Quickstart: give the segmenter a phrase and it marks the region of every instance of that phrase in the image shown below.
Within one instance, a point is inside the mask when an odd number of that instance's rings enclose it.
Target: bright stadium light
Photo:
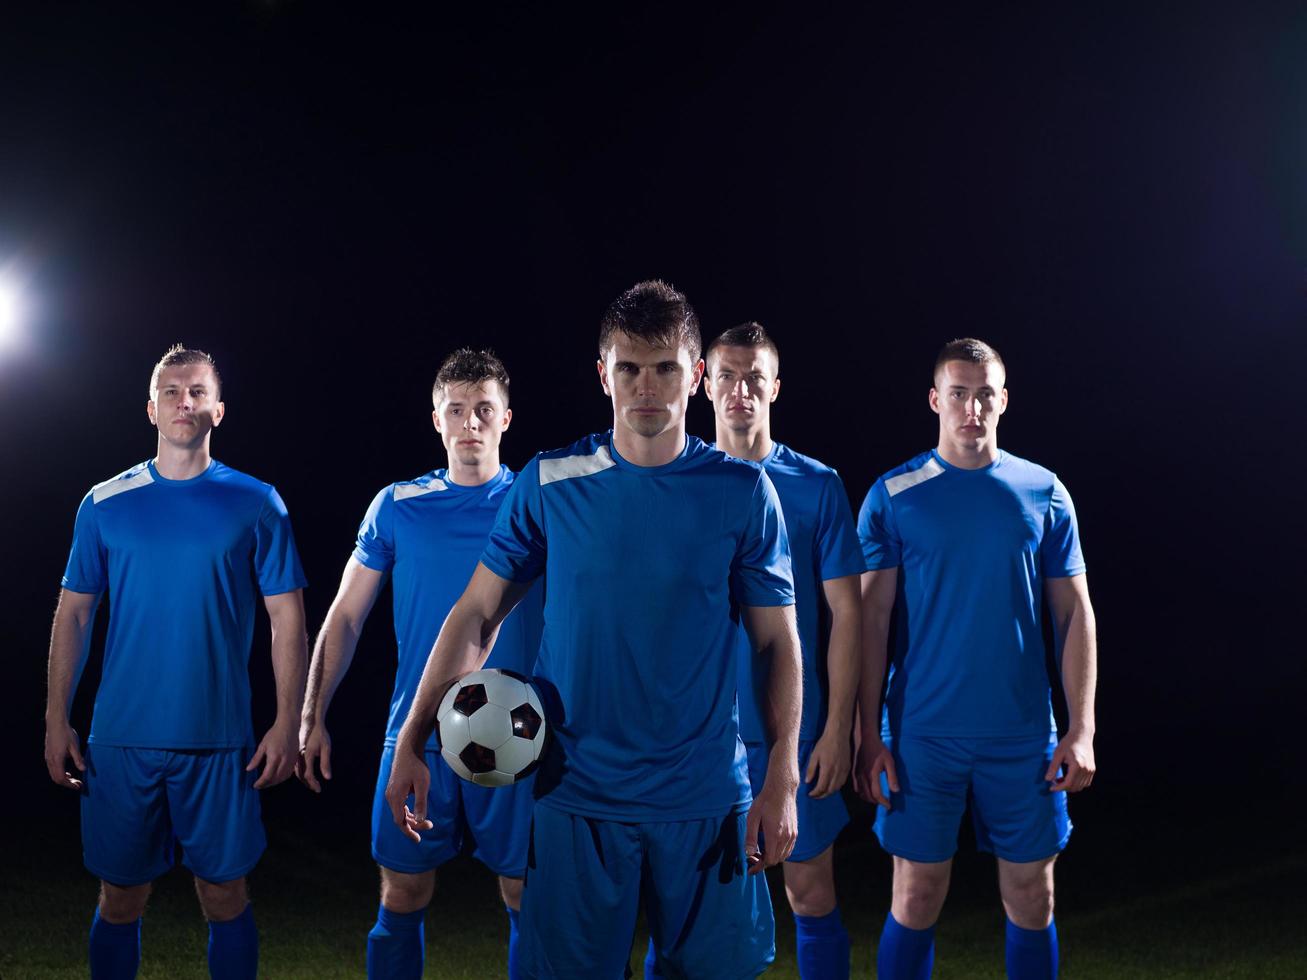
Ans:
[[[22,297],[17,285],[5,277],[0,277],[0,351],[16,344],[20,332],[22,316]]]

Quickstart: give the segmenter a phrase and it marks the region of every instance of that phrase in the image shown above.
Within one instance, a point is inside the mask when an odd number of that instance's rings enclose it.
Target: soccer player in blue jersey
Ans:
[[[218,372],[208,354],[178,346],[167,351],[152,373],[146,413],[158,432],[156,456],[93,488],[81,502],[51,637],[45,756],[52,780],[81,794],[84,865],[101,879],[100,900],[90,929],[89,958],[93,978],[134,978],[139,964],[141,919],[153,880],[170,868],[179,842],[209,926],[208,968],[214,978],[254,978],[259,944],[244,879],[266,848],[257,791],[285,780],[293,772],[307,657],[302,591],[305,582],[285,506],[274,488],[211,459],[209,437],[225,416]],[[258,594],[269,613],[277,708],[275,723],[255,747],[251,720],[248,665]],[[95,610],[106,590],[112,603],[102,673],[85,752],[69,722],[69,706],[87,654]]]
[[[452,680],[482,663],[496,626],[541,573],[547,576],[544,632],[535,674],[553,731],[552,745],[537,776],[531,847],[523,899],[521,957],[524,977],[604,980],[625,976],[638,908],[643,904],[665,976],[729,979],[756,976],[774,956],[774,926],[764,878],[754,872],[788,857],[794,842],[801,679],[789,553],[779,501],[763,469],[685,435],[685,411],[704,371],[697,317],[682,294],[657,281],[638,284],[611,304],[601,322],[598,375],[615,413],[612,429],[538,456],[519,474],[467,589],[445,621],[399,739],[387,797],[397,823],[413,832],[429,824],[423,807],[430,777],[422,754],[441,694]],[[758,652],[772,663],[765,717],[773,742],[766,781],[753,799],[735,709],[735,634],[737,617],[744,619]]]
[[[786,893],[795,915],[799,975],[807,980],[834,980],[849,975],[849,940],[838,911],[833,872],[832,844],[849,817],[839,792],[850,770],[850,740],[859,664],[860,621],[859,576],[864,567],[849,502],[842,482],[836,471],[771,439],[770,410],[780,391],[779,354],[776,344],[760,324],[747,323],[724,332],[707,346],[704,386],[715,412],[716,446],[733,456],[761,463],[779,495],[790,542],[803,663],[803,708],[799,736],[799,768],[805,779],[797,794],[798,836],[792,855],[783,865]],[[738,690],[741,732],[748,751],[752,786],[760,789],[768,769],[761,710],[766,677],[743,635]],[[829,613],[829,641],[824,660],[820,657],[819,604]]]
[[[1009,977],[1046,978],[1057,975],[1058,947],[1053,915],[1053,865],[1071,834],[1065,795],[1088,787],[1094,775],[1096,652],[1095,626],[1071,498],[1053,472],[997,448],[997,425],[1008,404],[1004,363],[989,345],[969,337],[946,344],[937,358],[929,402],[939,419],[938,445],[877,479],[861,508],[858,528],[867,569],[862,582],[865,661],[859,688],[860,746],[854,776],[861,793],[878,803],[876,833],[894,859],[892,903],[879,944],[878,967],[881,978],[928,978],[934,958],[934,928],[947,892],[960,819],[969,803],[979,847],[996,855],[1001,898],[1007,914],[1006,951]],[[1041,629],[1042,600],[1048,601],[1070,721],[1060,741],[1054,723]],[[897,616],[897,648],[887,657],[888,635],[893,615]],[[878,708],[887,659],[890,669],[882,719]]]
[[[447,453],[447,467],[383,488],[369,507],[335,599],[320,630],[313,656],[301,730],[300,778],[316,793],[331,775],[331,741],[325,721],[329,704],[353,657],[363,625],[388,576],[392,583],[398,663],[372,813],[373,854],[381,871],[381,900],[376,924],[368,935],[368,974],[374,978],[414,978],[422,975],[424,951],[423,918],[435,886],[435,868],[459,853],[464,832],[471,831],[478,858],[496,873],[510,920],[509,977],[516,977],[517,929],[532,804],[531,778],[494,790],[460,780],[440,758],[434,737],[423,748],[433,778],[426,801],[433,827],[414,842],[395,826],[384,798],[399,730],[412,702],[434,638],[474,570],[515,474],[500,463],[500,442],[511,421],[508,373],[493,352],[459,349],[442,362],[433,387],[433,423]],[[542,597],[537,587],[502,624],[488,665],[529,675],[540,643]]]

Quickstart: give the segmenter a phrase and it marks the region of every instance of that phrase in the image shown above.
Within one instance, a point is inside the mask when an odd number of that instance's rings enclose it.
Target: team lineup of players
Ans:
[[[215,978],[256,976],[259,942],[244,880],[265,849],[257,791],[295,775],[315,793],[332,774],[328,711],[376,598],[391,581],[398,663],[372,811],[372,853],[380,869],[381,903],[366,945],[369,977],[419,977],[423,970],[423,923],[438,868],[469,843],[498,880],[509,921],[509,977],[607,979],[625,975],[638,911],[650,925],[645,977],[742,978],[758,976],[774,958],[774,921],[763,868],[782,863],[802,978],[848,978],[851,946],[836,903],[833,843],[850,818],[839,792],[847,780],[876,806],[875,834],[893,858],[892,902],[876,952],[880,977],[928,978],[961,818],[969,807],[980,847],[996,855],[1010,977],[1057,976],[1052,866],[1071,835],[1065,797],[1093,781],[1095,630],[1071,498],[1052,472],[997,448],[997,422],[1008,405],[1004,364],[992,347],[972,338],[947,343],[936,362],[929,397],[939,425],[938,445],[877,479],[855,520],[837,472],[771,439],[770,411],[780,392],[778,347],[757,323],[726,330],[702,351],[698,319],[683,294],[657,280],[632,287],[609,306],[600,325],[598,378],[613,407],[613,428],[537,456],[517,475],[499,463],[500,441],[512,421],[507,370],[492,353],[462,348],[444,361],[433,388],[433,419],[448,465],[383,489],[369,506],[309,661],[299,562],[285,506],[273,488],[211,459],[209,441],[225,412],[216,365],[202,352],[174,347],[153,369],[147,413],[158,432],[157,456],[93,488],[81,502],[52,632],[45,757],[53,781],[80,792],[85,866],[102,881],[88,945],[93,978],[137,975],[141,920],[152,883],[182,852],[209,926],[209,970]],[[489,790],[458,779],[442,761],[433,738],[436,705],[455,678],[484,664],[532,676],[554,734],[538,773],[509,787]],[[247,678],[257,589],[269,614],[278,711],[271,729],[255,743]],[[100,683],[85,747],[68,721],[100,596],[113,600]],[[1047,601],[1070,723],[1058,738],[1040,623]],[[685,409],[702,382],[717,418],[714,445],[686,434]]]

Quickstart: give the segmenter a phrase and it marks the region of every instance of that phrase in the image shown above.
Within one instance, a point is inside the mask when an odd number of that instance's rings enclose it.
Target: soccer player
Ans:
[[[153,369],[146,411],[158,434],[156,457],[92,488],[80,506],[51,636],[45,758],[53,782],[80,792],[84,865],[102,881],[89,941],[90,972],[94,978],[134,978],[139,964],[141,919],[153,880],[172,866],[178,842],[209,925],[208,966],[214,978],[254,978],[259,944],[244,879],[266,848],[257,791],[284,781],[293,772],[307,657],[302,591],[305,582],[285,506],[273,487],[211,459],[209,438],[225,416],[218,372],[209,354],[177,345]],[[274,724],[254,748],[248,669],[258,587],[270,620],[277,709]],[[69,705],[87,653],[96,607],[107,589],[112,603],[102,673],[85,753],[69,723]],[[66,770],[69,758],[80,776]]]
[[[780,391],[778,346],[759,323],[748,323],[725,331],[707,346],[704,386],[716,416],[716,446],[735,457],[762,463],[780,498],[791,548],[803,664],[803,709],[800,727],[798,764],[806,782],[797,793],[798,835],[793,852],[783,866],[786,893],[795,915],[799,972],[805,980],[829,980],[849,977],[849,938],[840,919],[834,884],[832,850],[834,840],[849,818],[839,791],[850,772],[850,738],[857,681],[860,634],[859,575],[864,568],[852,515],[842,481],[834,470],[771,439],[770,410]],[[740,632],[738,692],[741,734],[747,749],[752,787],[760,790],[768,770],[762,722],[766,676]],[[829,641],[824,664],[819,662],[818,605],[822,599],[829,614]]]
[[[467,589],[445,621],[400,736],[387,797],[397,823],[413,832],[427,824],[424,805],[429,777],[422,753],[441,694],[456,677],[480,664],[495,627],[539,575],[547,574],[545,625],[536,674],[553,732],[552,746],[537,776],[530,855],[523,898],[521,959],[524,977],[604,980],[625,975],[638,907],[643,903],[664,974],[725,980],[756,976],[774,956],[774,926],[764,878],[752,872],[787,858],[793,845],[801,678],[788,547],[779,502],[765,471],[685,435],[685,411],[704,371],[697,317],[683,295],[660,281],[640,283],[611,303],[600,324],[598,375],[615,413],[612,429],[534,458],[517,479]],[[765,783],[753,801],[735,711],[735,616],[743,618],[760,654],[773,662],[766,716],[774,742]]]
[[[500,463],[500,442],[511,421],[508,373],[494,353],[463,348],[443,361],[432,389],[432,421],[447,453],[447,467],[386,487],[372,501],[315,646],[301,729],[302,756],[296,772],[313,791],[321,792],[320,777],[331,779],[331,742],[325,718],[334,693],[351,662],[363,625],[388,576],[392,582],[398,663],[372,813],[372,851],[381,873],[381,899],[377,920],[368,937],[368,973],[373,978],[414,978],[422,975],[424,952],[423,919],[434,889],[436,867],[458,854],[466,830],[476,842],[476,856],[497,875],[510,922],[509,976],[516,977],[517,928],[532,803],[530,777],[510,787],[491,789],[460,780],[441,759],[434,737],[422,749],[433,776],[426,806],[435,826],[415,843],[393,824],[384,796],[400,727],[413,700],[429,650],[445,618],[471,575],[515,475]],[[542,623],[540,589],[536,589],[503,623],[489,664],[529,675],[538,648]]]
[[[969,802],[980,849],[995,853],[1005,913],[1007,973],[1012,978],[1048,978],[1057,974],[1058,950],[1053,914],[1053,864],[1071,834],[1065,795],[1088,787],[1094,775],[1095,626],[1071,498],[1053,472],[997,448],[997,425],[1008,404],[1004,364],[993,347],[969,337],[946,344],[937,358],[928,402],[939,418],[938,445],[877,479],[860,510],[858,529],[868,570],[862,580],[865,664],[859,687],[860,745],[854,776],[861,793],[878,803],[876,833],[894,860],[892,903],[879,944],[878,967],[881,978],[925,978],[932,971],[934,927],[946,895],[961,816]],[[1068,730],[1059,742],[1054,724],[1041,629],[1041,599],[1048,600],[1069,717]],[[897,644],[890,666],[883,721],[876,730],[891,615],[897,611]]]

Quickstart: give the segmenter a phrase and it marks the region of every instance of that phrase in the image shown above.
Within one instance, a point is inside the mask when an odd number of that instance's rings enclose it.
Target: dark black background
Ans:
[[[144,408],[150,365],[175,340],[213,351],[225,376],[226,421],[212,443],[217,458],[277,485],[291,511],[311,587],[306,596],[311,631],[322,621],[366,504],[378,488],[443,462],[429,422],[429,384],[441,357],[458,344],[496,347],[512,371],[515,421],[503,447],[510,466],[610,423],[593,367],[597,318],[608,301],[639,278],[666,277],[691,296],[710,335],[746,318],[766,323],[782,346],[783,395],[773,411],[775,436],[840,468],[855,508],[876,475],[935,442],[926,396],[934,351],[951,336],[981,335],[1005,354],[1011,397],[1000,445],[1057,470],[1076,500],[1100,635],[1099,779],[1076,810],[1085,833],[1121,832],[1099,812],[1149,804],[1170,818],[1277,797],[1296,777],[1295,734],[1304,677],[1299,609],[1307,211],[1307,14],[1273,7],[922,9],[768,5],[513,11],[495,4],[417,12],[296,2],[143,8],[43,5],[41,14],[7,15],[0,41],[0,263],[25,282],[31,306],[26,344],[0,352],[0,495],[6,527],[3,729],[17,785],[44,819],[75,827],[75,800],[49,783],[40,757],[47,632],[78,501],[90,486],[153,454]],[[292,784],[265,795],[269,823],[288,829],[336,816],[362,831],[393,669],[388,598],[379,603],[331,717],[341,776],[320,802]],[[260,732],[271,718],[265,627],[252,654]],[[98,653],[76,698],[74,721],[86,733]],[[710,438],[712,412],[700,397],[691,410],[690,431]]]

